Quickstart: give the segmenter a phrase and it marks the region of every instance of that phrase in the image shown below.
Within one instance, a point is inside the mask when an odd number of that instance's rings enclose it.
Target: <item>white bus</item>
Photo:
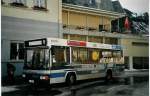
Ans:
[[[31,40],[25,41],[25,62],[22,77],[30,83],[46,83],[50,84],[61,83],[65,82],[70,85],[74,84],[78,80],[82,80],[94,78],[107,77],[105,78],[110,79],[113,77],[118,76],[123,73],[124,69],[124,60],[123,56],[122,47],[119,45],[114,45],[97,43],[81,41],[73,41],[64,39],[52,38],[43,38],[45,39],[41,39]]]

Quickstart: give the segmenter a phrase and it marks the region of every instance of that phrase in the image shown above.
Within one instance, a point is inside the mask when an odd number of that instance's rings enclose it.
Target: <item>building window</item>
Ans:
[[[129,58],[130,57],[126,56],[124,58],[125,69],[129,69]]]
[[[3,0],[1,0],[1,4],[5,4]]]
[[[82,41],[86,41],[86,36],[82,35],[75,34],[71,35],[70,36],[70,40],[75,40]]]
[[[132,42],[132,45],[135,46],[149,46],[149,44],[145,42]]]
[[[68,39],[68,35],[67,34],[63,34],[63,38],[66,39]]]
[[[37,10],[42,10],[46,11],[47,5],[47,4],[46,0],[34,0],[34,9]]]
[[[147,57],[133,57],[133,68],[136,69],[149,69],[149,58]]]
[[[108,44],[113,44],[117,45],[118,43],[118,39],[116,38],[112,38],[106,37],[105,39],[105,43]]]
[[[21,7],[26,5],[26,0],[12,0],[11,6],[12,4],[12,6]]]
[[[143,69],[149,69],[149,57],[143,57],[142,60],[143,65]]]
[[[23,60],[24,58],[24,43],[16,43],[14,42],[10,44],[10,59],[13,60]]]
[[[103,37],[93,36],[89,36],[88,39],[89,43],[90,42],[102,43],[103,41]]]

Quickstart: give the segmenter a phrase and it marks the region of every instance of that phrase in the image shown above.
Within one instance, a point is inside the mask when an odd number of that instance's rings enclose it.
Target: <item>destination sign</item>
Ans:
[[[40,46],[46,46],[46,39],[38,39],[34,40],[31,40],[25,41],[25,46],[27,47]]]
[[[29,42],[29,46],[42,45],[42,41],[31,41],[33,42]]]

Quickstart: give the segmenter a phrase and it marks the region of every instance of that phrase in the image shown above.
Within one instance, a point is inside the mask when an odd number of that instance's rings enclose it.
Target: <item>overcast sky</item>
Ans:
[[[149,0],[119,0],[123,8],[129,9],[130,11],[138,13],[138,14],[146,12],[149,12]],[[112,0],[114,1],[116,0]]]

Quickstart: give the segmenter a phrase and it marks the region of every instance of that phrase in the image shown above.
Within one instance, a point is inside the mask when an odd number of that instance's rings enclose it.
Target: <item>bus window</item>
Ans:
[[[114,51],[113,54],[114,57],[121,57],[121,51]]]
[[[100,57],[101,53],[100,55],[100,50],[96,49],[90,49],[88,50],[89,54],[89,63],[97,63],[95,64],[99,63]]]
[[[32,48],[34,49],[31,48],[29,49],[27,49],[26,54],[25,63],[25,67],[29,69],[38,69],[47,68],[47,67],[49,63],[49,50],[48,49],[36,48]]]
[[[124,63],[124,60],[122,56],[122,51],[113,51],[114,63],[116,64],[120,64]]]
[[[110,50],[103,50],[102,53],[102,58],[100,59],[100,63],[107,64],[111,63],[112,65],[114,58],[113,60],[112,51]]]
[[[67,49],[67,47],[59,46],[52,46],[51,51],[52,55],[51,53],[52,57],[52,62],[53,66],[62,66],[67,64],[68,62],[69,64],[69,58],[68,60],[69,56],[68,57],[69,53],[68,55],[69,50],[69,46]]]
[[[87,49],[85,48],[80,48],[79,51],[79,62],[83,64],[86,64],[88,59],[87,58],[88,54],[87,56]]]
[[[82,64],[86,64],[88,59],[88,53],[86,48],[72,47],[72,59],[73,63]]]
[[[78,63],[78,48],[73,47],[72,50],[72,59],[73,63]]]

